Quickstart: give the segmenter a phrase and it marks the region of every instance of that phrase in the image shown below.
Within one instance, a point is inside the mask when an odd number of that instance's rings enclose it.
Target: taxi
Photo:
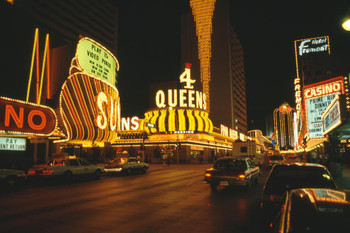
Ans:
[[[39,165],[34,165],[32,168],[28,169],[28,178],[40,177],[53,178],[62,178],[68,181],[72,181],[74,177],[79,176],[84,176],[91,175],[98,179],[104,171],[104,167],[96,165],[89,164],[86,160],[82,158],[78,158],[74,156],[69,156],[62,158],[57,158],[50,160],[45,164]]]

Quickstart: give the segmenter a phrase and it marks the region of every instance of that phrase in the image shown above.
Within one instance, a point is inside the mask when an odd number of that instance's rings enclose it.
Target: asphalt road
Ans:
[[[147,174],[137,174],[130,176],[104,176],[99,180],[84,180],[68,184],[56,184],[32,185],[14,191],[2,192],[0,196],[0,232],[52,233],[59,232],[91,233],[100,232],[137,233],[171,233],[175,232],[188,233],[223,233],[264,232],[259,206],[261,197],[262,187],[268,171],[263,169],[258,185],[254,185],[249,192],[241,188],[223,189],[219,187],[219,192],[212,193],[208,184],[203,183],[203,172],[212,164],[180,165],[170,165],[170,167],[152,164]]]

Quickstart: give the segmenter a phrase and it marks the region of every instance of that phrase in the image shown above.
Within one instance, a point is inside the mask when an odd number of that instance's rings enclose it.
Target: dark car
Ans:
[[[301,232],[316,233],[334,232],[341,233],[349,232],[347,225],[350,218],[350,192],[331,189],[317,189],[307,188],[305,189],[298,189],[287,191],[285,197],[284,203],[281,208],[275,220],[272,222],[270,232],[277,233],[297,233]]]
[[[290,164],[282,164],[274,165],[270,171],[265,183],[262,194],[262,198],[261,207],[279,207],[281,204],[283,195],[287,191],[292,189],[303,188],[337,188],[336,184],[332,178],[330,173],[326,167],[322,165],[309,163],[292,163]]]
[[[204,175],[204,181],[209,184],[212,190],[215,191],[217,190],[217,186],[232,186],[236,185],[245,187],[249,190],[251,187],[252,183],[258,183],[258,179],[260,175],[260,168],[254,165],[251,159],[246,157],[245,158],[237,157],[225,157],[217,160],[213,167],[213,168],[207,170]]]
[[[272,155],[268,156],[268,165],[271,166],[275,165],[276,164],[281,164],[285,163],[285,159],[284,155],[280,154],[274,154],[276,155]]]

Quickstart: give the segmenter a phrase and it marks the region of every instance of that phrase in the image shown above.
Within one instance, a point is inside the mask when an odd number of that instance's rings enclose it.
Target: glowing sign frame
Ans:
[[[66,130],[67,138],[58,142],[67,141],[79,143],[106,142],[114,142],[117,137],[117,132],[120,126],[120,99],[118,90],[108,82],[100,78],[91,77],[91,76],[85,73],[75,73],[75,74],[68,77],[68,78],[62,87],[60,97],[60,111],[62,120]]]
[[[119,71],[119,63],[115,56],[107,49],[104,46],[92,39],[87,37],[83,37],[85,38],[80,39],[77,46],[76,51],[75,57],[73,58],[70,70],[70,75],[76,72],[84,72],[92,76],[102,78],[110,83],[115,87],[117,81],[116,79],[117,75],[117,71]]]
[[[336,94],[345,94],[344,79],[342,76],[316,83],[310,85],[304,86],[303,91],[305,106],[305,119],[308,137],[311,138],[323,138],[322,116],[323,112],[320,112],[316,115],[317,119],[311,119],[316,116],[311,114],[311,101],[316,100],[316,98],[320,105],[322,100],[322,104],[325,104],[324,101],[327,101],[328,96]],[[320,136],[315,136],[319,130],[314,132],[310,132],[310,129],[314,130],[315,129],[321,129],[321,131],[318,135]],[[336,90],[334,85],[339,85],[341,86],[336,86]],[[313,123],[315,127],[311,127]],[[334,100],[332,98],[330,101]]]
[[[48,136],[52,135],[58,124],[57,117],[53,109],[46,106],[26,102],[5,97],[0,97],[0,112],[4,113],[3,122],[0,122],[0,133],[5,133],[22,134],[40,136]]]

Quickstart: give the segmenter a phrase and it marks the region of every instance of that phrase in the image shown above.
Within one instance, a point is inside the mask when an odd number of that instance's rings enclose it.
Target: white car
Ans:
[[[146,172],[149,167],[148,163],[145,163],[140,161],[135,157],[129,157],[123,158],[117,158],[112,160],[105,165],[105,170],[106,174],[111,173],[120,173],[129,175],[135,172],[137,172],[146,173]]]
[[[75,176],[79,176],[92,175],[98,179],[105,170],[103,166],[94,165],[90,164],[84,159],[70,156],[65,158],[56,158],[47,162],[46,164],[42,165],[35,165],[30,169],[28,171],[28,177],[50,177],[54,178],[57,177],[61,177],[70,182]]]

